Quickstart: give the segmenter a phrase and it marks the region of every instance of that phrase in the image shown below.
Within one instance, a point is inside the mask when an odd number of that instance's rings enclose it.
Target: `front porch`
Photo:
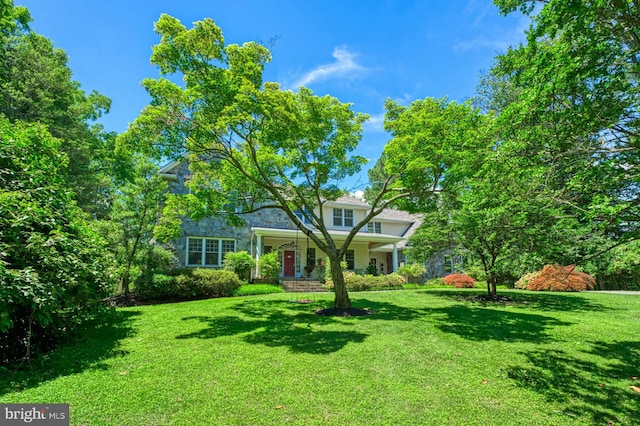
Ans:
[[[296,281],[303,278],[317,280],[319,268],[326,265],[326,254],[319,249],[306,233],[295,229],[283,229],[252,227],[252,238],[251,243],[252,253],[258,265],[262,255],[277,250],[281,267],[280,278],[284,281]],[[372,258],[373,251],[377,251],[378,247],[383,244],[391,247],[389,259],[379,263],[380,267],[385,264],[385,269],[379,269],[378,273],[391,273],[396,271],[399,266],[397,244],[402,237],[364,232],[359,232],[353,239],[344,258],[347,263],[347,270],[360,274],[365,274],[373,258],[377,259],[380,253],[375,254]],[[338,245],[345,239],[348,233],[344,231],[332,231],[331,236]],[[259,265],[254,272],[254,277],[260,277]],[[312,233],[311,229],[305,232]]]

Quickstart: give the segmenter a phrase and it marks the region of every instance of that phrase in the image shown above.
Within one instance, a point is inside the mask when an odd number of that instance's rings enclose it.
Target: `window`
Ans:
[[[342,209],[338,209],[334,208],[333,211],[333,225],[336,226],[343,226],[343,222]]]
[[[298,209],[295,210],[295,215],[299,218],[301,222],[307,224],[311,223],[309,219],[312,216],[307,208],[305,206],[304,210]]]
[[[316,262],[316,252],[315,248],[311,247],[307,247],[306,260],[306,265],[309,266],[315,266]]]
[[[454,261],[453,256],[449,255],[445,255],[444,258],[444,264],[445,274],[450,274],[454,272]]]
[[[347,227],[353,227],[353,210],[349,210],[345,209],[344,212],[344,226]]]
[[[353,227],[354,219],[353,214],[353,210],[348,209],[344,209],[334,208],[333,211],[333,225],[341,227]]]
[[[355,251],[353,250],[347,250],[345,253],[344,260],[346,261],[348,270],[354,270],[355,268]]]
[[[376,233],[380,234],[382,233],[381,226],[381,222],[369,222],[367,225],[367,229],[369,233]]]
[[[222,261],[226,252],[235,252],[235,240],[229,239],[205,238],[200,238],[188,237],[187,242],[187,266],[203,266],[218,267],[222,265]]]
[[[203,239],[189,239],[188,244],[188,251],[187,264],[191,265],[194,264],[201,264],[202,260],[202,245]]]

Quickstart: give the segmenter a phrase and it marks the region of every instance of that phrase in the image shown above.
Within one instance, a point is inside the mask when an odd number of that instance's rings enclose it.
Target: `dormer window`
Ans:
[[[353,210],[347,209],[333,208],[333,225],[340,227],[353,227],[354,219],[353,214]]]
[[[295,215],[299,218],[302,223],[307,224],[311,223],[310,219],[308,218],[312,216],[311,215],[307,209],[306,206],[304,210],[304,211],[300,209],[296,209],[295,211]]]
[[[367,225],[367,229],[369,233],[376,233],[381,234],[382,232],[381,226],[381,222],[369,222]]]

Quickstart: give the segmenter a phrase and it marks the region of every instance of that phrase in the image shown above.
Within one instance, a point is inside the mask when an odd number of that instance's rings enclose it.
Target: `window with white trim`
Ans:
[[[350,249],[351,250],[346,250],[344,257],[344,259],[347,264],[347,270],[355,270],[355,251]]]
[[[381,234],[382,232],[381,226],[381,222],[369,222],[367,225],[367,229],[369,233],[376,233]]]
[[[353,210],[347,209],[333,208],[333,225],[341,227],[353,227],[354,219]]]
[[[224,254],[228,252],[236,252],[236,241],[232,239],[227,239],[203,237],[187,237],[187,243],[186,266],[220,267],[224,258]]]
[[[344,226],[347,227],[353,227],[353,221],[354,223],[353,216],[353,210],[345,209],[344,210]]]

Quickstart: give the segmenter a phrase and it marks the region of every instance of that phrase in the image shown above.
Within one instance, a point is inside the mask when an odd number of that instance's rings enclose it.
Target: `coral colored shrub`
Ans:
[[[456,273],[444,276],[444,284],[451,285],[457,288],[475,288],[475,279],[465,274]]]
[[[585,273],[579,271],[575,269],[575,265],[564,266],[556,265],[546,265],[542,270],[538,277],[529,282],[527,289],[538,291],[581,291],[594,289],[596,282],[594,278]]]

